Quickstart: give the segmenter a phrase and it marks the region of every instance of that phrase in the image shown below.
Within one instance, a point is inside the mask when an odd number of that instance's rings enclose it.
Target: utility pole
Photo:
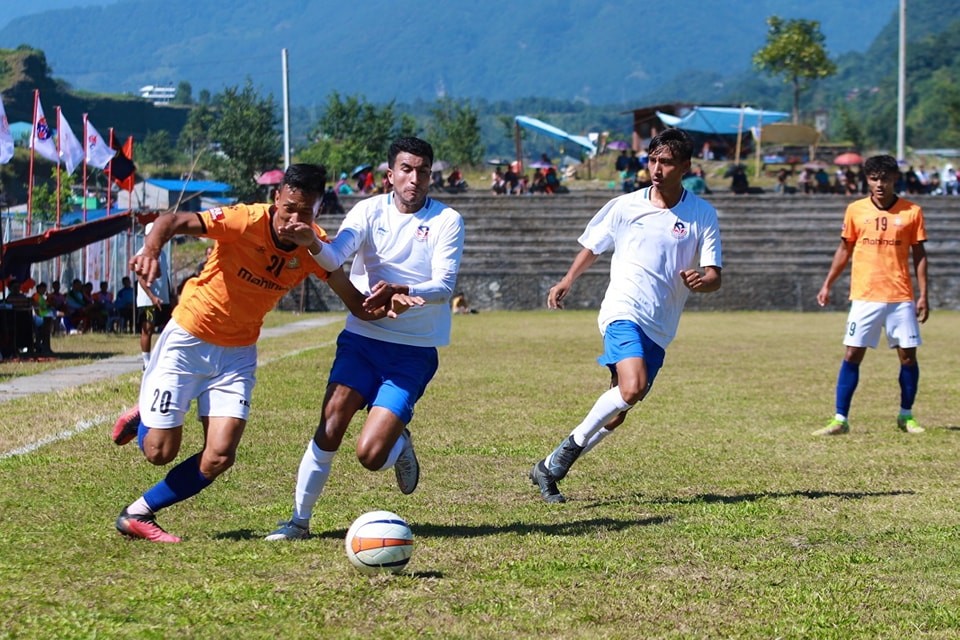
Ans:
[[[291,160],[290,137],[290,109],[289,86],[288,51],[285,47],[282,51],[282,80],[283,102],[283,129],[284,151],[284,171],[288,168]]]
[[[897,161],[905,161],[905,104],[906,82],[906,0],[899,0],[899,45],[898,68],[898,91],[897,114]]]

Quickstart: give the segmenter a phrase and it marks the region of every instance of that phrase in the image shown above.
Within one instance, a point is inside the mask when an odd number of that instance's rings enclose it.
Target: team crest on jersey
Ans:
[[[223,211],[221,207],[217,207],[210,210],[210,215],[213,221],[218,222],[223,220],[225,216]]]
[[[686,226],[683,222],[678,220],[674,225],[672,231],[673,236],[678,240],[684,239],[688,235],[688,230]]]
[[[287,263],[286,267],[289,269],[296,269],[300,268],[301,264],[298,256],[293,256]]]
[[[427,240],[429,232],[429,227],[425,225],[421,225],[417,228],[415,236],[416,240],[423,242]]]

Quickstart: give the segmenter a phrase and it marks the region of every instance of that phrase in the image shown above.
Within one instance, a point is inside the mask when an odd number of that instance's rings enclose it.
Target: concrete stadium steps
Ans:
[[[724,285],[716,294],[689,297],[688,307],[707,309],[759,309],[816,310],[815,298],[837,247],[845,207],[854,198],[832,195],[735,195],[719,193],[706,196],[719,212],[724,252]],[[542,307],[548,288],[564,275],[579,247],[576,241],[591,216],[618,192],[612,191],[580,191],[550,196],[497,196],[484,192],[437,195],[439,199],[462,212],[467,231],[459,285],[473,305],[481,309],[526,309]],[[913,198],[924,208],[928,235],[927,250],[930,257],[931,302],[934,308],[960,308],[960,197],[927,196]],[[607,253],[579,280],[567,301],[570,307],[597,308],[606,288],[610,257]],[[846,308],[849,270],[834,286],[832,308]],[[310,299],[323,298],[324,307],[343,308],[323,287],[318,287]],[[343,216],[323,216],[319,223],[334,235]],[[342,201],[347,210],[358,198],[346,197]]]

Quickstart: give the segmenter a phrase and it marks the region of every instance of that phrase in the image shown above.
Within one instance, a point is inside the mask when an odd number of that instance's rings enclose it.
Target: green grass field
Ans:
[[[581,418],[609,380],[594,360],[601,345],[593,311],[484,313],[455,318],[454,343],[441,351],[441,367],[411,423],[423,474],[416,494],[401,496],[390,473],[365,472],[353,454],[354,424],[317,508],[310,541],[270,544],[261,539],[289,514],[297,464],[315,425],[339,323],[306,333],[263,341],[253,414],[235,467],[200,496],[160,513],[163,527],[185,538],[179,546],[123,540],[112,527],[119,510],[162,476],[133,446],[115,447],[108,438],[113,418],[135,398],[138,375],[0,406],[0,454],[62,431],[78,429],[74,436],[0,462],[0,637],[49,638],[955,638],[960,636],[960,351],[956,348],[960,313],[935,311],[924,328],[917,416],[928,432],[914,437],[894,428],[899,399],[896,356],[884,347],[866,356],[847,437],[815,438],[808,434],[831,418],[844,315],[836,313],[687,313],[652,392],[617,433],[579,462],[561,486],[570,501],[558,506],[543,503],[525,475]],[[405,574],[365,577],[352,568],[343,552],[343,535],[354,517],[374,508],[395,511],[409,521],[416,537],[414,555]],[[184,453],[200,445],[200,426],[193,420],[186,426]]]

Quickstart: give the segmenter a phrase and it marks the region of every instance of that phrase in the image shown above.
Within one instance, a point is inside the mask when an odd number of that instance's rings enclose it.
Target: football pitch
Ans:
[[[400,495],[392,472],[368,473],[353,456],[359,421],[352,425],[315,512],[311,540],[283,543],[263,541],[279,520],[289,517],[297,466],[316,421],[340,323],[263,341],[253,411],[234,467],[199,496],[159,513],[159,522],[185,542],[167,546],[123,539],[112,527],[118,511],[166,473],[146,462],[134,446],[116,447],[108,437],[115,416],[135,399],[139,374],[0,405],[0,638],[956,638],[960,624],[960,313],[934,310],[922,333],[920,390],[914,413],[928,432],[912,436],[896,430],[898,358],[884,344],[866,354],[847,436],[811,437],[831,417],[845,315],[838,313],[687,312],[649,397],[632,411],[623,427],[580,461],[560,486],[569,503],[546,505],[526,477],[531,466],[570,432],[610,380],[595,360],[601,346],[594,311],[491,312],[454,317],[453,344],[441,350],[440,369],[410,423],[423,475],[414,495]],[[363,576],[346,561],[342,538],[357,515],[382,508],[406,518],[415,536],[413,557],[402,575]],[[199,449],[203,431],[192,416],[184,429],[183,456]]]

